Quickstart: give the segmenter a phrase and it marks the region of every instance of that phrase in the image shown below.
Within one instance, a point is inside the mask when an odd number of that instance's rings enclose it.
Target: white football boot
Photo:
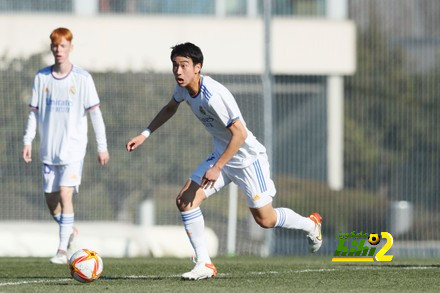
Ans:
[[[315,223],[315,227],[314,231],[308,234],[307,237],[309,245],[309,251],[313,253],[317,252],[320,248],[322,244],[322,235],[321,230],[322,218],[319,213],[315,212],[308,216]]]
[[[216,276],[217,274],[217,270],[213,263],[209,264],[201,262],[196,264],[194,268],[190,271],[185,273],[180,277],[185,280],[198,280],[212,278]]]
[[[68,258],[66,253],[58,252],[57,253],[57,254],[51,258],[50,257],[50,262],[54,264],[68,264]]]

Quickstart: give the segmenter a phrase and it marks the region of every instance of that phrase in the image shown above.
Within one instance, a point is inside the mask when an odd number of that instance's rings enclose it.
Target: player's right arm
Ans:
[[[32,160],[32,142],[35,137],[36,133],[37,121],[37,109],[32,107],[28,117],[27,125],[23,139],[24,146],[22,151],[22,155],[23,159],[26,163],[30,163]]]
[[[29,113],[23,141],[24,147],[23,145],[22,155],[23,159],[26,163],[30,163],[32,160],[32,142],[36,135],[37,123],[39,112],[38,104],[39,99],[40,87],[41,81],[38,73],[34,76],[34,81],[32,87],[32,93],[29,105],[30,109],[30,113]]]
[[[150,133],[152,133],[170,119],[176,112],[180,104],[173,97],[168,104],[163,107],[151,122],[148,127],[148,130],[137,136],[129,140],[126,146],[127,151],[131,152],[142,144],[148,137]]]
[[[30,163],[32,160],[32,147],[29,145],[25,145],[23,148],[22,153],[23,159],[25,162],[26,163]]]

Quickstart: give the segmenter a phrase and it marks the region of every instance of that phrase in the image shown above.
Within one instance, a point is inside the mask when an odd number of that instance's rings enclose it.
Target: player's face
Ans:
[[[173,61],[173,73],[176,81],[178,85],[182,87],[186,87],[190,86],[194,83],[198,83],[198,79],[196,79],[200,70],[200,64],[194,65],[192,59],[187,57],[180,56],[176,56]]]
[[[55,61],[56,64],[60,64],[64,63],[69,60],[69,55],[72,48],[72,44],[63,37],[62,37],[60,41],[56,43],[51,43],[51,51],[54,57]]]

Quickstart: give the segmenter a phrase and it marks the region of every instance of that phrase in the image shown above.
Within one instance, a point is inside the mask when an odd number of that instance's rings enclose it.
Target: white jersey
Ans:
[[[30,107],[37,110],[37,124],[39,129],[40,141],[40,158],[43,163],[51,165],[63,165],[83,160],[86,152],[88,123],[87,125],[87,110],[99,104],[100,102],[92,77],[87,71],[73,65],[71,71],[66,77],[59,79],[53,76],[51,66],[44,68],[37,72],[34,81],[32,95],[30,102]]]
[[[214,152],[219,157],[225,150],[231,139],[231,134],[228,129],[236,120],[240,120],[244,126],[247,132],[247,138],[235,155],[228,161],[227,166],[235,168],[243,168],[249,166],[256,160],[258,155],[266,152],[265,148],[255,137],[252,132],[247,129],[246,124],[235,100],[233,96],[228,89],[218,82],[207,76],[202,75],[200,89],[199,93],[195,96],[191,97],[186,89],[176,85],[173,97],[176,102],[186,101],[191,108],[196,117],[200,120],[207,130],[213,137]]]

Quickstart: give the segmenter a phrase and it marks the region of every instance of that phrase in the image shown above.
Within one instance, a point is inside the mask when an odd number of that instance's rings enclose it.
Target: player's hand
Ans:
[[[98,155],[98,161],[100,165],[106,165],[108,163],[109,159],[110,159],[109,154],[106,150],[105,152],[99,152]]]
[[[212,188],[220,175],[221,169],[214,165],[213,167],[208,170],[205,174],[202,179],[201,186],[201,188],[205,189]]]
[[[138,147],[144,142],[146,138],[145,136],[141,134],[131,139],[126,145],[126,147],[127,151],[131,152],[132,151]]]
[[[23,147],[22,154],[23,159],[26,163],[30,163],[32,160],[32,147],[30,145],[26,145]]]

